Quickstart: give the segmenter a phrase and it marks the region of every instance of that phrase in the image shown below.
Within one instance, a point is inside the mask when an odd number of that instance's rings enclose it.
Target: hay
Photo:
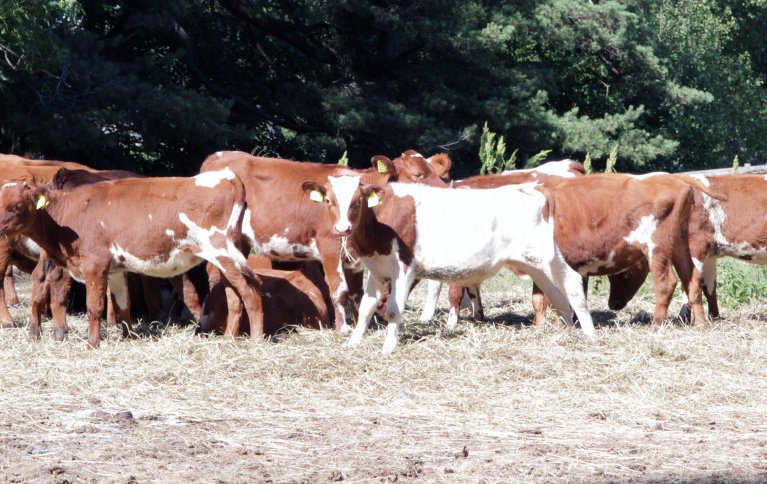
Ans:
[[[380,355],[384,331],[371,330],[359,348],[344,348],[344,337],[328,332],[300,330],[267,342],[198,337],[190,327],[167,326],[157,338],[120,341],[117,330],[110,327],[99,351],[86,350],[86,320],[72,317],[70,339],[62,344],[52,341],[48,322],[42,341],[29,341],[24,327],[0,332],[0,450],[0,476],[4,482],[54,481],[101,482],[151,481],[304,482],[343,480],[354,482],[432,481],[469,482],[581,480],[616,481],[734,481],[767,479],[767,352],[766,305],[754,305],[724,312],[726,320],[691,328],[672,322],[657,328],[644,325],[653,303],[645,296],[620,313],[607,312],[604,295],[591,298],[599,338],[590,342],[576,329],[549,324],[542,328],[531,327],[528,289],[500,275],[483,295],[489,322],[462,321],[454,333],[444,329],[445,312],[438,313],[439,322],[424,325],[416,320],[424,287],[412,298],[398,350],[390,357]],[[28,298],[13,312],[28,319]]]

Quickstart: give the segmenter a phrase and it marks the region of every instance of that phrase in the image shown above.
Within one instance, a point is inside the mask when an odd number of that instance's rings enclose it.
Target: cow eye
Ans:
[[[417,178],[423,178],[423,173],[419,172],[418,172],[414,174],[414,177]]]
[[[15,211],[17,212],[21,212],[24,208],[24,204],[22,203],[17,203],[15,207]]]

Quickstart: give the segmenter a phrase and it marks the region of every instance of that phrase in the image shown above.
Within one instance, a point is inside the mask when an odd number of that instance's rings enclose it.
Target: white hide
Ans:
[[[328,184],[335,195],[338,202],[338,207],[349,207],[351,202],[352,198],[358,189],[360,184],[360,175],[351,176],[328,177]],[[351,228],[351,224],[348,218],[348,210],[341,210],[339,219],[336,223],[334,229],[339,233],[346,233]]]
[[[556,176],[564,178],[573,178],[578,175],[569,170],[574,161],[569,159],[564,160],[547,162],[535,168],[529,169],[503,171],[502,174],[509,174],[513,173],[518,174],[522,173],[541,174]]]
[[[174,248],[166,257],[160,256],[155,256],[148,259],[143,259],[132,254],[124,249],[116,241],[109,249],[112,256],[112,268],[118,271],[124,270],[125,271],[139,273],[155,277],[168,278],[181,274],[202,261],[193,255]]]
[[[203,187],[212,188],[219,184],[223,180],[231,180],[235,178],[235,173],[227,167],[222,170],[204,172],[193,177],[195,181],[195,185]]]
[[[634,245],[638,244],[647,246],[648,255],[647,257],[648,263],[652,264],[652,259],[653,251],[656,245],[652,239],[658,224],[658,219],[651,215],[646,215],[640,219],[638,226],[627,236],[623,239],[630,245]]]
[[[243,208],[238,204],[234,204],[226,227],[223,230],[215,226],[206,229],[198,225],[193,221],[184,213],[179,213],[179,219],[187,228],[186,238],[178,242],[181,244],[186,244],[196,246],[199,250],[195,255],[212,263],[224,273],[226,272],[218,260],[219,256],[232,259],[238,269],[246,266],[246,259],[234,246],[226,236],[227,230],[236,226]],[[226,238],[226,248],[216,247],[211,239],[217,235]]]
[[[404,267],[397,256],[399,250],[395,242],[391,255],[377,255],[361,258],[371,275],[367,281],[375,280],[378,285],[387,280],[392,280],[392,291],[388,313],[394,317],[390,322],[384,347],[385,353],[393,349],[392,340],[397,331],[391,325],[399,322],[410,283],[417,277],[435,279],[467,286],[476,285],[496,274],[505,263],[514,263],[530,274],[539,286],[550,298],[555,309],[569,319],[570,311],[567,298],[579,317],[584,333],[593,336],[593,326],[590,314],[586,308],[581,276],[567,265],[553,239],[553,220],[544,221],[542,212],[546,199],[532,184],[516,185],[483,190],[437,188],[414,184],[390,183],[396,197],[412,197],[415,207],[416,241],[413,248],[413,261],[411,267]],[[377,301],[370,301],[368,295],[378,293],[374,287],[367,289],[360,307],[360,321],[349,344],[358,343]],[[461,230],[455,230],[454,220],[462,220]],[[348,210],[348,206],[339,205],[342,213]]]
[[[321,258],[315,239],[311,239],[310,245],[299,244],[291,241],[286,237],[278,235],[272,235],[265,243],[252,243],[254,250],[258,253],[266,254],[270,257],[275,257],[282,260],[307,259],[320,260]],[[298,252],[306,254],[306,257],[299,258],[294,255]],[[275,252],[278,255],[274,256]]]

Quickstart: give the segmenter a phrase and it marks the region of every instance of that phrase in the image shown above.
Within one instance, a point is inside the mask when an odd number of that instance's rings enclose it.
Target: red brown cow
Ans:
[[[691,216],[689,234],[691,256],[696,269],[695,274],[698,281],[693,287],[702,289],[708,301],[709,318],[719,318],[719,310],[716,291],[716,259],[723,257],[731,257],[757,264],[767,264],[767,219],[762,210],[767,200],[767,176],[750,174],[713,176],[693,175],[693,177],[710,189],[725,196],[727,200],[717,200],[704,193],[697,194],[698,204]]]
[[[37,242],[54,262],[67,268],[71,275],[86,283],[89,324],[88,344],[95,349],[100,343],[100,317],[103,311],[105,290],[108,279],[118,306],[125,336],[131,333],[129,304],[125,283],[125,272],[135,272],[160,277],[171,277],[182,273],[204,260],[216,266],[242,298],[251,323],[251,337],[263,335],[260,282],[247,266],[245,258],[237,248],[240,241],[245,199],[244,187],[231,170],[213,171],[190,178],[163,178],[125,179],[85,185],[66,191],[32,187],[22,182],[5,184],[0,191],[0,235],[26,235]]]
[[[271,268],[271,260],[262,256],[251,255],[247,258],[250,269],[261,278],[262,282],[265,333],[272,334],[287,326],[304,326],[316,328],[330,328],[333,306],[321,266],[317,261],[306,261],[298,263],[300,268],[293,270],[276,270]],[[198,332],[236,335],[240,332],[248,332],[249,322],[247,316],[240,311],[229,311],[230,307],[236,308],[241,303],[235,294],[229,294],[223,284],[217,283],[211,289],[203,304]],[[235,298],[234,304],[227,298]]]
[[[427,159],[410,149],[392,162],[385,156],[373,157],[373,165],[378,168],[356,171],[342,166],[257,157],[241,152],[219,152],[207,158],[201,168],[201,172],[229,167],[244,182],[249,206],[256,206],[259,210],[246,210],[246,220],[250,221],[243,231],[256,251],[276,260],[320,260],[335,304],[335,323],[338,330],[345,331],[345,306],[349,294],[361,294],[362,282],[361,265],[352,263],[341,240],[333,233],[332,224],[325,209],[305,198],[301,186],[305,180],[314,180],[324,184],[331,179],[338,179],[346,174],[360,175],[368,183],[384,183],[387,179],[439,186],[447,186],[441,178],[449,170],[450,160],[442,154]],[[387,173],[387,166],[393,166],[395,171]],[[356,306],[356,301],[351,297],[352,307]],[[355,320],[356,309],[351,316]]]
[[[552,177],[569,178],[586,175],[583,166],[577,161],[567,159],[559,161],[552,161],[532,169],[507,171],[503,173],[477,176],[452,182],[451,186],[458,188],[490,189],[508,185],[542,182]],[[649,268],[645,259],[641,258],[630,268],[620,273],[609,275],[610,282],[609,307],[615,310],[622,309],[641,286],[649,272]],[[479,286],[471,287],[451,286],[448,294],[449,308],[447,326],[450,330],[456,325],[461,307],[464,303],[470,304],[475,318],[484,319]],[[428,293],[421,317],[422,322],[433,318],[441,286],[440,281],[429,281]],[[540,289],[533,283],[532,300],[536,326],[545,323],[545,313],[550,304]],[[508,266],[507,269],[521,276],[525,274],[512,266]],[[587,284],[586,278],[583,284]]]
[[[706,187],[695,179],[664,174],[633,175],[613,174],[595,174],[571,179],[548,179],[537,187],[549,200],[549,216],[555,221],[554,238],[568,264],[584,276],[614,274],[630,268],[643,257],[648,261],[655,288],[655,310],[652,322],[656,324],[664,321],[676,284],[675,269],[684,291],[690,298],[694,321],[703,320],[703,310],[689,247],[688,229],[695,206],[694,199],[701,193],[718,200],[727,199],[723,195]]]

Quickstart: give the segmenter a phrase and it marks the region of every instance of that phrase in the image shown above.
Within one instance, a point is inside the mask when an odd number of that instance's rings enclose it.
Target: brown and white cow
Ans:
[[[699,281],[694,287],[701,288],[707,299],[709,318],[719,318],[719,310],[716,289],[716,259],[723,257],[731,257],[757,264],[767,264],[767,221],[763,208],[767,202],[767,176],[743,174],[715,176],[691,175],[710,189],[725,196],[727,200],[718,200],[704,193],[696,194],[699,202],[690,219],[689,241],[691,255]]]
[[[250,269],[261,278],[264,301],[264,326],[266,334],[274,334],[281,329],[290,326],[304,326],[318,329],[331,327],[331,320],[333,313],[333,306],[321,266],[318,261],[306,261],[290,263],[297,267],[292,270],[282,270],[272,269],[272,260],[262,256],[250,255],[247,262]],[[248,332],[249,323],[246,315],[239,311],[230,312],[230,308],[236,308],[242,304],[236,294],[226,294],[230,290],[220,283],[215,283],[204,301],[198,329],[202,334],[211,332],[236,336],[241,332]],[[235,298],[233,305],[227,298]]]
[[[586,175],[582,164],[573,160],[566,160],[548,162],[532,169],[506,171],[502,173],[476,176],[451,182],[451,186],[458,188],[486,189],[526,183],[543,182],[551,177],[562,178],[570,178]],[[614,310],[622,309],[641,286],[649,272],[649,268],[645,259],[641,257],[634,265],[620,273],[609,275],[610,287],[608,306]],[[449,310],[447,322],[448,330],[456,326],[462,305],[470,304],[474,318],[484,319],[479,286],[471,287],[451,286],[448,294]],[[427,296],[421,315],[422,322],[433,319],[441,286],[440,281],[429,281]],[[550,304],[540,289],[533,283],[532,301],[536,326],[544,323],[546,310]],[[521,276],[525,274],[512,266],[506,268]],[[587,284],[586,277],[583,284]]]
[[[357,264],[350,263],[340,238],[335,234],[326,210],[304,197],[301,184],[308,179],[322,184],[349,176],[360,176],[367,183],[384,183],[388,180],[440,186],[447,186],[440,177],[446,175],[450,165],[449,157],[437,154],[427,159],[411,149],[392,161],[384,156],[373,157],[374,168],[363,170],[351,170],[343,166],[258,157],[242,152],[219,152],[206,158],[200,172],[228,168],[235,172],[245,185],[249,207],[254,204],[259,210],[246,210],[246,218],[250,223],[243,230],[255,250],[275,260],[319,260],[322,264],[326,279],[334,301],[336,330],[345,330],[345,306],[349,294],[360,294],[362,287],[362,268]],[[356,302],[353,297],[349,302],[355,307]]]
[[[204,260],[216,266],[242,298],[251,323],[251,337],[263,335],[260,281],[247,267],[245,258],[238,249],[245,201],[244,188],[232,171],[227,169],[205,173],[191,178],[160,178],[126,179],[83,185],[68,191],[31,187],[23,182],[7,182],[0,188],[0,235],[26,235],[39,244],[54,262],[67,268],[73,277],[86,283],[89,324],[88,344],[95,349],[100,343],[100,317],[103,311],[107,279],[118,303],[125,336],[130,332],[129,302],[125,285],[125,272],[134,272],[159,277],[171,277],[182,273]]]
[[[572,307],[577,314],[585,335],[594,335],[591,316],[587,309],[581,275],[568,266],[554,242],[554,222],[545,217],[548,204],[545,196],[530,184],[505,186],[493,189],[456,189],[432,187],[417,184],[389,183],[382,186],[361,184],[361,176],[346,176],[323,185],[309,180],[303,184],[311,199],[327,202],[336,234],[348,236],[349,242],[370,273],[360,308],[359,321],[349,341],[350,346],[359,343],[376,306],[383,296],[385,287],[390,284],[391,292],[387,307],[388,326],[383,351],[390,352],[396,347],[398,327],[409,291],[416,278],[435,279],[463,285],[475,285],[494,275],[509,263],[528,273],[551,300],[554,307],[563,317],[570,319]],[[460,230],[456,231],[453,223],[456,217],[466,221]]]
[[[554,223],[554,238],[567,263],[584,276],[614,274],[633,267],[643,257],[647,260],[655,289],[655,310],[652,322],[656,324],[664,321],[676,284],[675,269],[684,290],[690,299],[694,322],[703,320],[703,311],[689,246],[688,231],[694,211],[696,192],[723,201],[726,197],[692,178],[655,173],[645,175],[597,174],[569,179],[549,179],[536,186],[549,200],[548,216]]]

